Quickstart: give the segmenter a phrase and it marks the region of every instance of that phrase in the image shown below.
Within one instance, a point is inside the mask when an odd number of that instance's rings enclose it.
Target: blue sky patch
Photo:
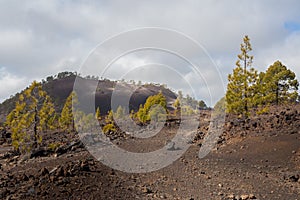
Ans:
[[[284,24],[285,29],[287,29],[287,30],[292,32],[296,31],[300,31],[300,22],[290,21],[286,22]]]

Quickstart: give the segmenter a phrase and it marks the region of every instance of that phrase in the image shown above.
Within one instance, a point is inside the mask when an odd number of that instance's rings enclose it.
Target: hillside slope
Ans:
[[[43,89],[47,92],[54,102],[55,106],[57,112],[60,112],[64,104],[66,99],[73,90],[74,83],[77,77],[83,83],[78,89],[83,92],[88,96],[95,95],[95,108],[99,107],[102,114],[106,114],[111,108],[111,98],[113,90],[117,82],[108,80],[98,80],[94,77],[90,78],[83,78],[78,76],[74,73],[70,72],[63,72],[53,77],[51,76],[42,81],[42,85]],[[171,104],[176,100],[176,94],[169,89],[166,88],[161,85],[147,84],[139,86],[131,84],[125,83],[120,83],[124,87],[128,89],[137,88],[132,95],[129,103],[131,107],[128,109],[137,111],[140,104],[144,104],[146,100],[149,96],[154,95],[161,91],[166,98],[170,109],[172,109]],[[0,123],[4,122],[6,116],[14,107],[19,95],[22,91],[21,91],[10,98],[4,101],[0,106]],[[98,85],[96,91],[92,91],[90,88],[96,84]],[[94,112],[92,109],[90,112]]]

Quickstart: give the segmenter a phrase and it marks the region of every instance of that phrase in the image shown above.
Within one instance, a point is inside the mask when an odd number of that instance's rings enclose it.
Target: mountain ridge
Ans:
[[[140,104],[144,104],[146,100],[149,96],[154,95],[161,91],[166,98],[168,103],[168,109],[172,109],[172,104],[178,96],[174,92],[162,85],[156,84],[151,84],[137,85],[133,82],[129,83],[122,81],[113,81],[106,79],[102,79],[100,80],[96,77],[92,76],[82,77],[75,72],[61,72],[54,76],[49,76],[41,81],[42,87],[52,99],[55,106],[55,110],[60,113],[64,105],[65,101],[72,91],[76,78],[80,79],[83,84],[79,89],[84,92],[90,91],[87,95],[95,95],[95,108],[99,107],[102,115],[106,114],[111,108],[111,97],[113,90],[117,83],[121,84],[129,89],[135,88],[136,89],[133,93],[130,99],[129,106],[129,110],[137,111],[140,105]],[[12,111],[19,96],[26,88],[25,88],[0,104],[0,123],[4,122],[7,114]],[[89,86],[97,84],[96,91],[91,91],[87,89]],[[94,113],[94,110],[89,111]]]

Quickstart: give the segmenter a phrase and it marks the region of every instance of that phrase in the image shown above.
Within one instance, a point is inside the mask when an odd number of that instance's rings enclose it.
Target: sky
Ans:
[[[296,74],[298,81],[300,76],[300,2],[296,0],[284,0],[280,1],[262,0],[247,1],[241,0],[229,0],[225,1],[217,0],[185,0],[121,1],[93,0],[89,1],[73,0],[66,1],[58,0],[39,1],[31,0],[24,1],[10,0],[1,0],[0,8],[0,102],[23,89],[34,80],[39,80],[62,71],[80,71],[87,61],[91,60],[91,56],[100,44],[112,37],[124,32],[145,27],[154,27],[176,32],[193,39],[204,49],[208,56],[206,59],[211,58],[213,65],[218,71],[201,70],[205,80],[200,81],[188,65],[179,58],[167,52],[160,52],[156,50],[143,50],[125,55],[114,61],[106,74],[107,78],[116,79],[126,78],[131,79],[140,78],[148,82],[165,82],[170,87],[188,92],[194,90],[195,97],[203,99],[213,104],[224,95],[224,88],[214,84],[216,79],[221,80],[226,88],[227,76],[234,69],[243,36],[248,35],[253,49],[251,53],[254,57],[253,66],[260,71],[266,70],[272,63],[279,60]],[[149,35],[149,41],[156,40],[153,35]],[[172,41],[180,46],[182,41]],[[199,54],[193,54],[195,58]],[[134,41],[125,41],[129,43]]]

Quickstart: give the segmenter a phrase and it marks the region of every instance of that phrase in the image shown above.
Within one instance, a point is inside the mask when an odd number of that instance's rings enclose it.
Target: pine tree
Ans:
[[[125,114],[125,110],[122,106],[118,106],[118,107],[114,116],[115,116],[116,119],[120,119],[124,118]]]
[[[194,114],[195,114],[195,113],[194,109],[190,106],[188,105],[184,105],[186,106],[182,106],[181,111],[183,116],[184,115],[190,116]]]
[[[56,128],[56,117],[55,112],[54,105],[52,101],[48,95],[47,95],[44,100],[43,105],[39,112],[40,118],[40,124],[38,127],[38,128],[40,131],[45,130],[43,131],[52,130]]]
[[[15,149],[23,152],[30,151],[33,147],[33,149],[37,148],[38,144],[42,139],[40,132],[45,131],[51,127],[50,120],[54,115],[55,110],[51,99],[46,92],[42,90],[41,83],[34,81],[23,93],[19,95],[19,98],[14,109],[8,114],[6,121],[6,125],[11,129],[12,133],[12,143]]]
[[[19,100],[16,104],[14,109],[9,113],[6,119],[6,124],[10,129],[12,133],[12,144],[15,150],[26,151],[30,151],[30,146],[26,145],[30,139],[30,137],[27,131],[28,131],[30,124],[28,123],[30,121],[25,119],[28,118],[28,113],[23,112],[25,111],[26,104],[27,103],[23,102],[24,97],[23,94],[19,94]]]
[[[101,108],[97,107],[95,115],[95,117],[97,120],[101,120],[101,114],[100,109]]]
[[[166,99],[162,93],[161,90],[157,95],[149,96],[146,101],[144,105],[145,112],[148,113],[151,107],[151,106],[155,105],[159,105],[163,107],[164,109],[168,108],[166,106],[167,102],[166,104]]]
[[[201,109],[206,109],[207,107],[206,103],[202,100],[201,99],[198,103],[198,107]]]
[[[103,130],[104,134],[108,134],[116,131],[116,128],[113,117],[114,114],[112,110],[111,109],[108,113],[108,114],[105,118],[105,123],[106,123],[102,130]]]
[[[254,86],[254,90],[255,92],[253,100],[253,105],[255,105],[255,107],[259,107],[258,108],[266,104],[265,93],[266,95],[266,86],[265,88],[263,81],[264,83],[264,77],[265,73],[264,72],[260,72],[257,79],[256,84]]]
[[[253,105],[252,104],[255,93],[255,84],[257,80],[257,72],[252,66],[253,56],[249,55],[249,53],[252,49],[249,37],[245,36],[241,45],[241,52],[238,56],[238,59],[236,63],[236,67],[233,71],[233,73],[228,75],[228,82],[226,95],[227,105],[227,111],[231,113],[239,114],[243,114],[245,116],[249,116],[249,110]]]
[[[75,129],[74,118],[72,109],[77,103],[78,105],[78,100],[77,95],[75,92],[71,92],[71,93],[67,98],[64,106],[62,110],[61,115],[59,119],[59,124],[61,129],[65,131],[74,131]]]
[[[175,107],[174,115],[177,116],[179,113],[180,115],[180,108],[181,104],[180,106],[180,101],[179,97],[177,97],[174,103],[173,104],[174,108]]]
[[[145,123],[147,120],[147,113],[146,113],[144,108],[142,104],[141,104],[137,113],[137,117],[140,122]]]
[[[105,123],[107,124],[115,122],[114,121],[113,117],[114,113],[113,110],[110,110],[105,118]]]
[[[230,113],[240,114],[245,112],[244,108],[245,102],[244,104],[243,87],[244,89],[243,85],[244,83],[241,77],[243,76],[243,71],[241,67],[238,67],[233,70],[233,74],[228,76],[228,80],[229,82],[227,86],[226,99],[228,104],[227,105],[227,111]]]
[[[277,105],[286,103],[291,102],[296,102],[298,96],[298,92],[297,92],[299,84],[296,78],[295,73],[290,70],[279,61],[275,61],[273,65],[269,66],[266,72],[260,74],[260,80],[259,94],[258,98],[260,98],[259,103],[263,105],[273,104],[274,103]]]
[[[226,99],[227,98],[223,97],[215,104],[214,108],[214,112],[217,114],[221,114],[226,112]]]
[[[104,134],[107,134],[112,133],[116,131],[116,128],[114,124],[107,124],[103,127],[102,131],[103,129]]]
[[[149,116],[148,120],[153,120],[155,122],[161,121],[165,121],[166,117],[165,113],[166,111],[166,109],[159,105],[153,105],[149,111],[148,116]]]
[[[78,110],[74,113],[74,115],[75,127],[78,132],[93,132],[97,126],[97,121],[95,119],[95,115],[91,113],[87,114],[82,111]]]
[[[159,105],[166,111],[167,111],[167,106],[166,99],[162,93],[163,92],[159,92],[157,95],[149,96],[146,101],[143,107],[141,104],[137,114],[138,118],[140,122],[144,123],[151,120],[151,116],[149,112],[152,106]],[[161,109],[156,109],[156,111],[160,110]],[[153,115],[156,112],[152,112]],[[153,108],[154,110],[154,107]]]
[[[180,102],[179,98],[176,98],[175,103],[174,101],[173,105],[175,108],[176,109],[180,109]]]

